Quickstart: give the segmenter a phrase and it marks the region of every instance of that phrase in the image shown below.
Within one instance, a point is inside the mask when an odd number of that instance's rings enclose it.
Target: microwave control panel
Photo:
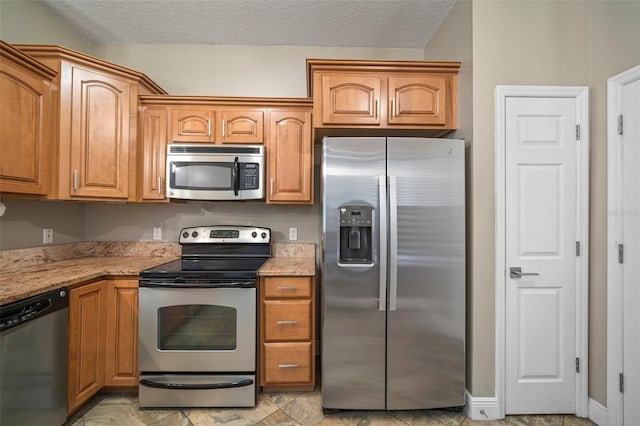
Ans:
[[[259,189],[259,163],[240,163],[240,189]]]

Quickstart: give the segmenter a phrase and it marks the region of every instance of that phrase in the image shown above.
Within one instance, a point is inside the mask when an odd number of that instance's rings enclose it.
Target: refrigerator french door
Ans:
[[[322,150],[323,252],[322,265],[322,345],[321,349],[322,405],[324,409],[401,410],[464,406],[465,351],[465,239],[464,144],[463,140],[412,138],[324,138]]]

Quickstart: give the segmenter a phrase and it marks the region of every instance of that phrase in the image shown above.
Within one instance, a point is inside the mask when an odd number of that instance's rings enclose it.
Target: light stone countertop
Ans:
[[[62,287],[73,287],[106,277],[130,276],[137,277],[141,271],[177,259],[180,255],[180,245],[172,243],[138,242],[84,242],[53,246],[39,247],[28,249],[9,250],[0,252],[0,305],[16,301]],[[259,271],[259,276],[289,275],[310,276],[315,275],[315,243],[273,243],[273,257],[266,262]]]
[[[258,271],[258,276],[279,276],[283,275],[294,276],[314,276],[316,272],[315,243],[273,243],[272,248],[273,255]]]
[[[315,264],[315,257],[271,257],[259,270],[257,275],[262,276],[314,276],[316,271]]]
[[[113,257],[89,257],[64,260],[35,265],[0,273],[0,305],[16,301],[62,287],[73,287],[109,276],[133,276],[137,277],[140,271],[176,259],[167,257],[151,257],[115,256]]]

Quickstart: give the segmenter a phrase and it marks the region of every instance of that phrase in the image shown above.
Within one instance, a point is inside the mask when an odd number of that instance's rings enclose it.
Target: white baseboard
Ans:
[[[465,413],[471,420],[498,420],[498,403],[496,397],[473,397],[468,390],[465,390]]]
[[[593,422],[600,426],[604,426],[608,424],[608,419],[607,408],[598,402],[590,398],[589,401],[589,419]]]

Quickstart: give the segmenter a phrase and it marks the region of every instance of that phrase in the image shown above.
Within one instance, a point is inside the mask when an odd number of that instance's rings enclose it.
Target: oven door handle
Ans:
[[[240,182],[240,169],[239,158],[235,157],[234,161],[233,178],[234,183],[233,184],[234,196],[238,196],[239,192]]]
[[[192,281],[179,279],[171,279],[173,280],[161,281],[155,281],[139,280],[139,287],[160,288],[254,288],[256,285],[255,281],[250,280],[242,281],[209,282],[205,280],[201,281],[193,280]]]
[[[222,389],[240,387],[249,386],[254,384],[254,380],[250,379],[221,383],[186,384],[176,383],[164,383],[146,379],[142,379],[139,381],[140,385],[155,388],[177,390],[193,390],[216,389]]]

